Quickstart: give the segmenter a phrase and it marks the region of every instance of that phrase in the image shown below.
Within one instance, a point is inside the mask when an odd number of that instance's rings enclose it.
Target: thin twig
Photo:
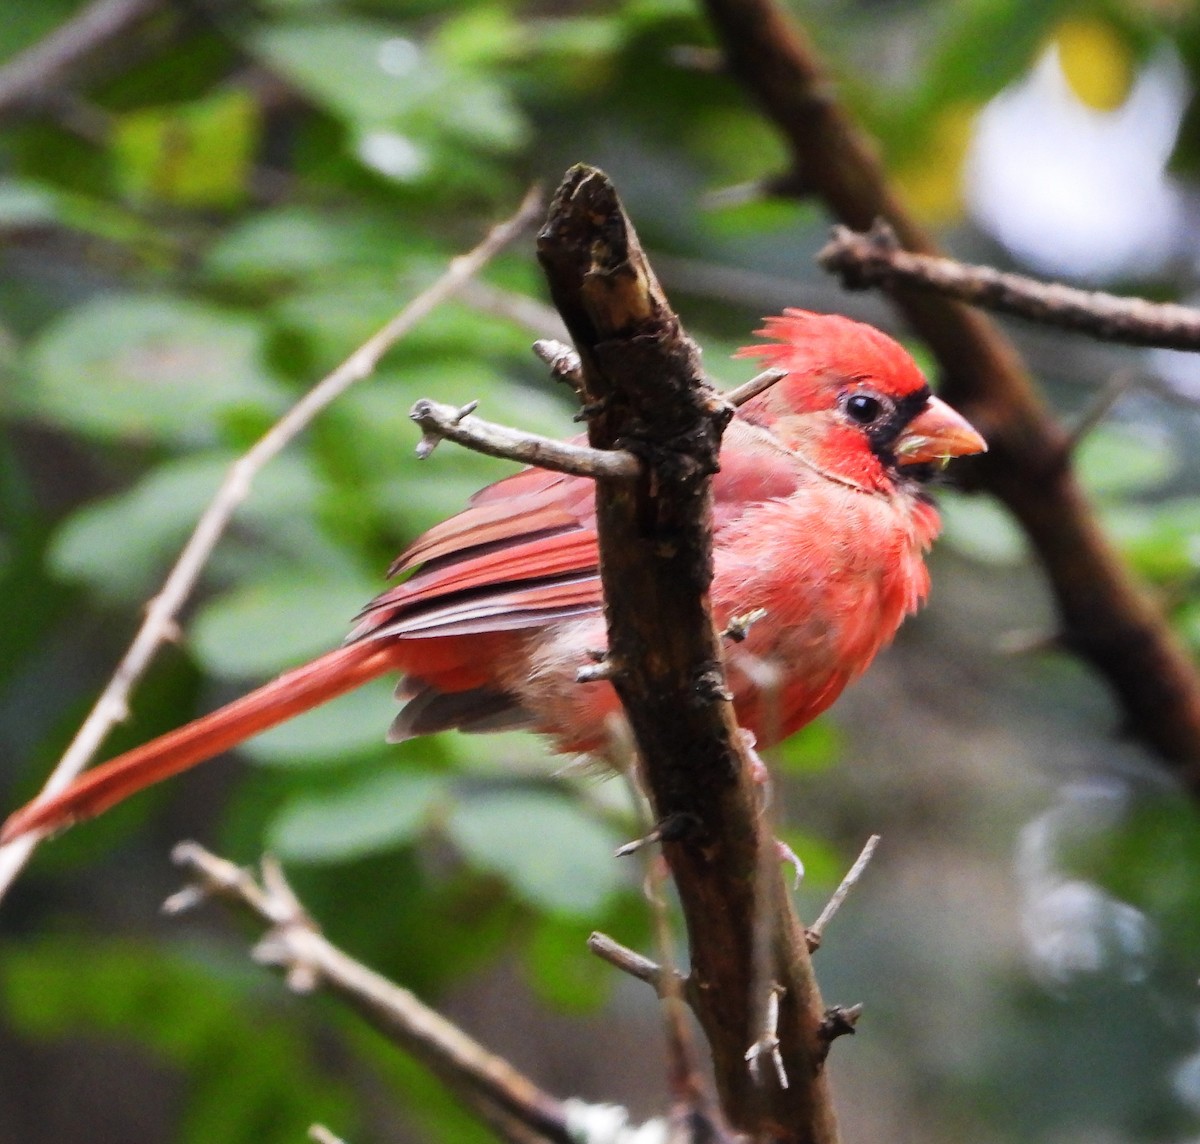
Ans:
[[[1069,432],[1065,445],[1067,455],[1073,454],[1083,442],[1106,418],[1118,401],[1139,384],[1141,379],[1134,370],[1120,370],[1113,374]]]
[[[581,362],[578,352],[561,341],[544,337],[533,344],[534,353],[550,367],[552,374],[556,379],[568,382],[578,387],[581,379]],[[787,375],[785,369],[771,368],[761,372],[733,389],[720,394],[721,399],[736,408],[769,389]]]
[[[492,228],[482,242],[468,253],[454,259],[444,273],[306,394],[233,465],[185,545],[157,595],[148,603],[144,620],[114,674],[39,794],[47,798],[65,789],[90,761],[113,726],[127,717],[129,695],[157,651],[176,626],[176,617],[192,592],[214,548],[259,472],[345,390],[371,374],[384,354],[413,327],[478,273],[484,265],[534,221],[541,208],[541,192],[532,187],[513,216]],[[0,849],[0,901],[40,840],[29,834]]]
[[[549,367],[553,378],[567,383],[578,389],[581,384],[581,360],[579,354],[569,345],[560,340],[551,338],[539,338],[532,346],[533,352]]]
[[[772,983],[767,996],[763,1031],[746,1052],[745,1059],[756,1082],[761,1084],[763,1076],[762,1061],[764,1057],[769,1059],[779,1086],[786,1089],[788,1085],[787,1075],[780,1051],[780,1044],[778,1036],[779,1003],[786,990],[777,983]]]
[[[784,369],[771,368],[756,375],[746,382],[722,394],[723,399],[733,406],[738,407],[767,390],[788,375]]]
[[[206,897],[218,897],[245,909],[270,928],[253,953],[257,961],[284,969],[289,986],[303,993],[322,988],[342,999],[379,1031],[434,1071],[455,1093],[494,1126],[515,1125],[508,1139],[573,1144],[566,1106],[537,1087],[507,1061],[491,1053],[410,992],[375,973],[328,941],[295,897],[276,864],[264,859],[262,883],[257,882],[248,872],[191,841],[176,846],[172,857],[194,882],[165,903],[165,909],[175,914]]]
[[[474,309],[486,314],[502,318],[515,324],[523,326],[539,339],[555,339],[561,342],[568,336],[564,323],[556,310],[531,296],[514,291],[506,290],[483,281],[473,280],[464,287],[461,293],[461,300]]]
[[[621,944],[608,935],[597,931],[592,933],[587,940],[587,945],[590,951],[619,970],[652,986],[658,994],[662,996],[664,972],[663,967],[652,960]],[[678,987],[682,986],[682,978],[677,971],[668,971],[677,978]]]
[[[880,220],[865,234],[838,225],[830,242],[817,256],[823,268],[839,275],[847,288],[856,289],[903,284],[928,290],[979,306],[1058,327],[1083,332],[1102,340],[1183,350],[1200,350],[1200,309],[1080,289],[1001,271],[989,266],[963,263],[947,258],[903,250],[892,228]]]
[[[620,450],[601,450],[525,432],[475,417],[468,410],[422,398],[412,406],[410,417],[423,430],[424,436],[418,448],[419,456],[427,457],[438,440],[447,439],[474,451],[552,470],[594,479],[629,480],[641,474],[641,464],[633,454]]]
[[[163,0],[94,0],[58,26],[44,38],[13,57],[0,70],[0,115],[44,96],[62,92],[64,74],[106,44],[129,33],[131,26],[163,6]]]
[[[807,939],[810,951],[814,951],[820,946],[825,928],[841,907],[849,893],[857,883],[871,860],[881,836],[877,834],[870,836],[858,857],[817,919],[806,931]]]
[[[320,1124],[314,1124],[309,1127],[308,1132],[309,1138],[317,1144],[345,1144],[344,1141],[333,1133],[325,1126]]]

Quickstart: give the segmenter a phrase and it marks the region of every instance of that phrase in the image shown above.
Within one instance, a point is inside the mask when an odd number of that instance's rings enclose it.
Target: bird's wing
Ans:
[[[540,626],[557,619],[587,614],[599,608],[601,600],[592,488],[589,480],[527,469],[482,491],[468,509],[426,532],[394,562],[389,574],[409,576],[367,604],[350,636],[350,641],[389,637],[428,638],[507,631]]]
[[[593,486],[591,480],[528,468],[479,492],[466,510],[429,530],[394,561],[389,574],[409,577],[374,599],[361,614],[348,640],[461,636],[539,627],[553,621],[593,613],[602,606]],[[798,481],[796,464],[759,428],[736,420],[730,426],[714,486],[717,532],[738,516],[749,503],[792,494]]]

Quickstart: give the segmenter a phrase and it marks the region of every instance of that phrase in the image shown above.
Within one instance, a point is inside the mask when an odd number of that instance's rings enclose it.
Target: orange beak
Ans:
[[[925,409],[908,424],[895,443],[894,452],[900,465],[937,463],[944,464],[954,457],[985,452],[988,448],[986,442],[967,420],[936,396],[931,396]]]

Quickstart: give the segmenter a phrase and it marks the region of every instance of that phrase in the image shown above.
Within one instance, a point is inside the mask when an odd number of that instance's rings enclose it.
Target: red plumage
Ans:
[[[779,741],[824,710],[868,664],[929,590],[923,555],[938,531],[938,517],[919,486],[923,476],[946,459],[986,447],[966,421],[932,396],[912,357],[880,331],[845,318],[788,309],[758,332],[775,341],[739,352],[789,371],[779,383],[741,408],[726,433],[715,479],[713,608],[718,625],[760,607],[766,614],[726,656],[737,717],[764,745]],[[451,727],[473,732],[525,725],[551,737],[556,750],[605,753],[608,718],[619,706],[609,683],[576,684],[576,670],[605,642],[592,483],[531,468],[483,489],[465,511],[428,531],[397,559],[389,574],[410,574],[365,607],[345,646],[290,672],[220,710],[101,765],[59,796],[32,802],[5,823],[0,842],[95,815],[130,794],[381,674],[399,671],[404,705],[388,737],[398,740]]]

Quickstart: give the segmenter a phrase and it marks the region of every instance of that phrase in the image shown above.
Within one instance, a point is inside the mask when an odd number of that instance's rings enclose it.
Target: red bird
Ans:
[[[785,738],[824,710],[892,638],[902,620],[921,604],[930,586],[923,556],[939,529],[939,519],[921,486],[948,458],[983,451],[986,443],[963,418],[935,397],[908,352],[880,331],[842,317],[790,309],[757,332],[775,341],[739,353],[788,372],[780,382],[742,407],[726,431],[715,486],[714,610],[717,625],[759,608],[766,614],[727,655],[728,680],[739,722],[765,746]],[[101,812],[136,791],[203,761],[257,733],[390,671],[403,675],[398,695],[406,702],[388,732],[392,742],[451,728],[474,732],[525,727],[549,736],[557,752],[605,752],[607,717],[620,706],[610,683],[576,683],[576,672],[605,641],[592,482],[531,468],[481,490],[468,508],[420,537],[392,566],[389,575],[412,574],[367,605],[345,644],[222,708],[95,768],[59,796],[36,800],[9,818],[0,841],[58,828]]]

